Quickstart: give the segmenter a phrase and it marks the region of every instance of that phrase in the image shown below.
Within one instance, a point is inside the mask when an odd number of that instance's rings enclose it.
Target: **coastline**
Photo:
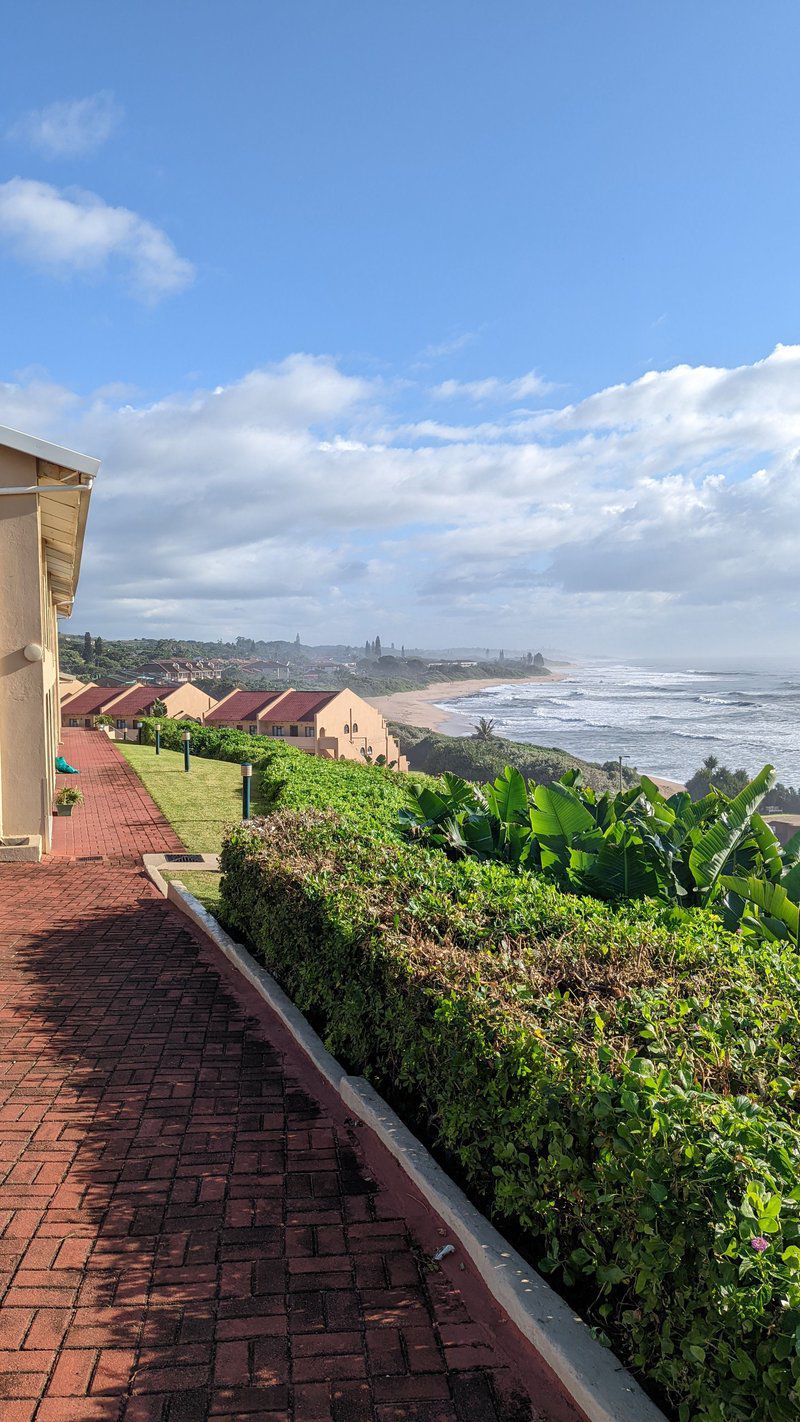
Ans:
[[[517,684],[532,688],[539,684],[562,680],[566,674],[561,672],[550,672],[527,681],[522,678],[481,678],[435,683],[423,688],[376,697],[364,697],[388,720],[400,722],[453,736],[467,736],[472,733],[473,723],[468,713],[443,710],[437,703],[442,700],[452,700],[473,695],[493,686]]]
[[[444,710],[436,702],[471,696],[493,686],[512,684],[505,678],[490,678],[434,683],[427,687],[405,692],[397,692],[385,696],[364,698],[389,720],[419,727],[451,736],[470,736],[473,730],[473,721],[469,713]],[[650,777],[666,797],[682,790],[686,787],[681,781],[652,773]],[[551,672],[530,681],[514,678],[512,682],[532,688],[539,684],[563,680],[569,674],[565,672]],[[645,769],[641,774],[650,774]]]

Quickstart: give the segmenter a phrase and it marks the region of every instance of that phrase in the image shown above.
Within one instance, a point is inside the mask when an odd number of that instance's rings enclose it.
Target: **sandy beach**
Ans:
[[[455,736],[471,735],[475,718],[467,714],[445,711],[435,703],[469,696],[490,687],[511,684],[508,678],[486,679],[470,679],[432,684],[427,687],[411,691],[393,693],[386,696],[365,698],[389,720],[417,726]],[[529,680],[514,678],[512,683],[531,688],[543,683],[563,679],[564,673],[552,672]]]

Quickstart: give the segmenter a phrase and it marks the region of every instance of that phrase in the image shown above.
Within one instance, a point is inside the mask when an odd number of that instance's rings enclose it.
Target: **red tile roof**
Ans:
[[[158,699],[163,700],[177,689],[173,686],[165,686],[157,687],[150,685],[133,688],[118,702],[112,707],[109,714],[121,718],[147,714],[154,701]]]
[[[61,711],[64,718],[76,715],[91,715],[101,712],[105,704],[122,694],[124,687],[95,686],[87,688],[81,692],[72,700],[67,700],[62,703]]]
[[[251,691],[237,690],[207,713],[204,718],[204,724],[226,724],[231,721],[239,723],[249,720],[256,720],[260,711],[269,706],[284,693],[277,691]]]
[[[293,723],[313,720],[314,716],[339,694],[338,692],[291,692],[270,711],[262,715],[260,719],[268,724]]]

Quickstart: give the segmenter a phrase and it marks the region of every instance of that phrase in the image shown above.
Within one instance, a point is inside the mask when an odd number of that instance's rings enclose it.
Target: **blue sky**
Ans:
[[[3,313],[0,420],[85,445],[103,458],[78,613],[107,635],[139,630],[308,636],[506,644],[536,640],[570,650],[642,651],[656,631],[671,652],[710,635],[759,641],[764,617],[756,566],[736,572],[714,560],[744,514],[767,534],[792,479],[798,386],[791,360],[760,364],[798,338],[798,138],[796,68],[800,15],[795,4],[479,3],[242,2],[108,6],[39,2],[18,10],[0,100],[0,302]],[[184,545],[152,519],[153,499],[184,525]],[[642,573],[656,543],[666,565],[657,584]],[[221,498],[241,512],[246,532],[223,519],[214,525]],[[688,543],[710,568],[704,580],[681,562]],[[225,573],[234,563],[252,569],[248,596]],[[791,645],[794,610],[778,614],[774,635]],[[743,387],[758,414],[744,426],[735,392]],[[659,400],[637,382],[650,371],[662,372]],[[320,577],[296,578],[297,550]],[[794,589],[796,555],[786,548],[783,566]],[[695,413],[673,448],[672,431],[690,408]],[[120,570],[112,597],[102,589],[111,565]],[[621,552],[628,582],[609,570]]]

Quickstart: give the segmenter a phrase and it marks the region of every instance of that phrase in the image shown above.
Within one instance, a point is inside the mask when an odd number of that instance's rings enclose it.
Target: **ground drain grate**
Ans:
[[[78,862],[102,862],[104,856],[98,855],[93,855],[91,856],[78,856],[77,858]]]
[[[164,858],[167,863],[203,863],[203,854],[165,854]]]

